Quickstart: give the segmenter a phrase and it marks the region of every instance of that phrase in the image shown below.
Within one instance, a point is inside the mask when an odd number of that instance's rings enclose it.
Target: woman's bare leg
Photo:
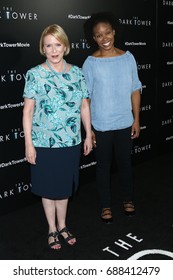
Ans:
[[[65,227],[66,227],[66,218],[68,202],[68,199],[64,199],[60,200],[56,200],[55,203],[57,219],[58,230],[60,231],[61,230]],[[76,238],[73,238],[68,241],[68,242],[71,246],[72,245],[76,242]],[[63,232],[62,234],[64,238],[67,238],[68,237],[67,233]]]
[[[42,202],[44,210],[48,224],[49,228],[48,233],[55,232],[57,231],[56,222],[56,212],[55,201],[50,199],[44,198],[42,198]],[[48,240],[49,245],[50,243],[54,242],[54,237],[49,237]],[[56,249],[59,249],[60,247],[60,245],[58,244],[54,245],[50,248]],[[58,241],[58,237],[56,237],[57,242]]]

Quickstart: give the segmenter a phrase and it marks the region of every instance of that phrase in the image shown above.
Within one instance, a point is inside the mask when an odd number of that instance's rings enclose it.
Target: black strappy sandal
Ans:
[[[69,231],[67,227],[65,227],[59,231],[59,236],[61,236],[67,244],[72,246],[76,243],[76,239],[75,241],[73,244],[69,243],[69,240],[70,242],[73,238],[74,240],[75,238]],[[63,233],[66,233],[67,235],[67,237],[65,237],[61,234]]]
[[[57,231],[53,232],[50,232],[48,235],[48,241],[50,237],[53,237],[54,239],[54,241],[50,243],[48,243],[49,248],[52,249],[57,250],[61,249],[61,244],[59,240],[57,240],[58,235],[59,235]],[[58,245],[58,248],[57,249],[52,247],[56,245]]]

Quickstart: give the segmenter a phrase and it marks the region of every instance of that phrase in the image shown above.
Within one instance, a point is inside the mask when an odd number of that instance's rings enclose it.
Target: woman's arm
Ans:
[[[32,142],[32,122],[34,110],[35,104],[35,100],[26,98],[24,98],[24,102],[23,117],[23,126],[25,138],[25,155],[28,162],[32,164],[36,164],[36,151]]]
[[[89,99],[84,98],[82,101],[81,110],[81,117],[84,128],[86,133],[86,137],[84,143],[84,155],[88,155],[91,152],[92,148],[92,143],[91,126],[91,121],[90,112]]]
[[[133,92],[131,97],[132,103],[132,108],[134,119],[133,125],[132,126],[131,137],[132,139],[137,138],[139,137],[140,131],[140,120],[139,122],[140,114],[140,107],[141,97],[140,90],[137,90]]]

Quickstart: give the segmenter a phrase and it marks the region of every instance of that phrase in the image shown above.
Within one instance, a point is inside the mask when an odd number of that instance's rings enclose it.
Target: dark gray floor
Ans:
[[[67,222],[70,229],[77,237],[77,243],[73,248],[63,243],[61,251],[54,251],[49,249],[47,245],[47,225],[41,203],[39,202],[0,217],[1,230],[0,231],[0,260],[38,259],[43,260],[47,259],[76,260],[100,259],[105,260],[125,260],[131,257],[140,259],[173,259],[173,213],[172,209],[173,201],[173,152],[134,166],[136,207],[137,211],[135,216],[131,218],[125,216],[122,211],[121,196],[118,179],[116,173],[112,175],[112,197],[114,221],[112,225],[106,225],[101,222],[100,217],[99,205],[95,182],[88,183],[81,186],[78,192],[70,203],[69,208]],[[135,257],[134,254],[139,254]]]

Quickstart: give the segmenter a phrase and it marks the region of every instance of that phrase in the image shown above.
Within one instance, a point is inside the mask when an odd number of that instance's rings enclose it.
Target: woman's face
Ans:
[[[63,59],[64,53],[66,50],[66,46],[56,39],[54,36],[50,35],[46,35],[44,38],[43,45],[43,50],[49,62],[55,64],[53,63],[58,63]]]
[[[97,43],[99,48],[105,50],[110,50],[113,46],[114,48],[114,39],[115,31],[109,23],[99,22],[93,29],[93,37],[96,42]]]

